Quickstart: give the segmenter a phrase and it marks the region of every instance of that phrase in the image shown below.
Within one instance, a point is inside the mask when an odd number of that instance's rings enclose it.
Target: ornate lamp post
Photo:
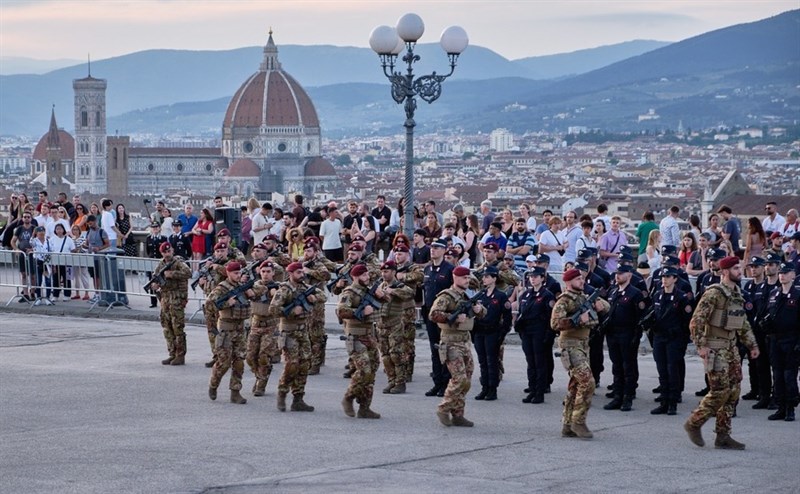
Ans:
[[[415,124],[414,115],[416,108],[416,95],[430,104],[441,96],[441,83],[454,72],[458,56],[468,47],[468,37],[464,29],[458,26],[447,27],[441,34],[440,45],[447,54],[450,64],[450,72],[445,75],[438,75],[435,71],[429,75],[414,77],[413,64],[421,59],[414,52],[416,43],[424,31],[424,23],[418,15],[410,13],[399,18],[396,28],[388,26],[379,26],[372,30],[369,41],[371,48],[379,55],[384,74],[391,83],[391,95],[398,104],[404,103],[406,136],[405,180],[404,193],[404,232],[411,240],[414,230],[413,210],[414,206],[413,135]],[[402,60],[406,65],[406,74],[401,74],[402,66],[395,72],[395,63],[398,57],[405,50]]]

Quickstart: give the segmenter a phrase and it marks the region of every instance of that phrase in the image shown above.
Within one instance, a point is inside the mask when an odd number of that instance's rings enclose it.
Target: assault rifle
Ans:
[[[317,288],[315,285],[311,285],[304,291],[288,304],[282,308],[282,312],[284,316],[289,316],[295,307],[301,306],[305,312],[310,312],[313,308],[312,304],[308,301],[308,297],[312,295],[316,292]]]
[[[247,297],[245,296],[245,292],[251,289],[254,285],[256,280],[252,279],[234,288],[215,301],[215,305],[218,310],[222,310],[226,307],[228,300],[235,299],[242,305],[247,305],[248,303]]]
[[[484,289],[475,294],[473,297],[467,300],[463,300],[459,302],[455,310],[447,319],[448,324],[453,325],[460,314],[464,314],[468,317],[471,317],[475,315],[473,307],[486,292],[486,290]]]
[[[259,302],[264,303],[268,302],[269,300],[269,294],[270,290],[279,288],[279,284],[275,282],[271,282],[266,285],[265,285],[267,289],[262,295],[259,300]]]
[[[152,287],[153,284],[157,284],[161,287],[165,286],[166,280],[164,273],[172,267],[176,263],[177,259],[175,256],[173,259],[167,263],[160,269],[153,274],[151,278],[143,287],[144,291],[151,293],[156,293]]]
[[[343,274],[340,273],[341,269],[340,267],[340,271],[336,271],[336,276],[329,281],[326,285],[327,289],[332,292],[333,287],[341,280],[345,280],[348,283],[352,283],[352,277],[350,274],[350,270]]]
[[[373,285],[365,294],[362,299],[358,307],[354,313],[354,317],[358,320],[362,322],[365,316],[364,311],[368,305],[372,305],[375,309],[379,309],[381,305],[381,302],[375,298],[375,293],[383,279],[380,279],[373,284]]]
[[[223,261],[216,260],[213,256],[200,261],[200,263],[203,267],[199,270],[198,274],[198,278],[193,281],[190,286],[193,291],[195,291],[201,279],[205,278],[208,282],[210,279],[210,266],[206,266],[204,265],[209,261],[211,261],[213,266],[213,264],[219,264]]]
[[[587,298],[570,318],[573,325],[577,327],[581,325],[580,317],[584,312],[588,312],[590,320],[598,321],[598,315],[594,307],[594,304],[599,295],[599,290],[596,290],[591,294]]]

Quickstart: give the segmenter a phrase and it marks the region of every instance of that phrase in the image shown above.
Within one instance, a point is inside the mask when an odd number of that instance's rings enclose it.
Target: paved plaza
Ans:
[[[439,399],[422,395],[430,386],[428,341],[417,340],[418,364],[407,395],[382,395],[386,377],[379,371],[373,408],[384,416],[379,421],[347,418],[339,405],[348,381],[340,377],[346,360],[344,346],[335,334],[328,341],[328,360],[320,375],[309,377],[306,401],[317,408],[314,413],[280,412],[275,408],[276,382],[282,366],[276,367],[264,398],[252,397],[253,375],[245,369],[245,406],[229,403],[226,376],[215,403],[207,399],[208,370],[202,365],[210,356],[204,327],[189,325],[187,366],[175,367],[159,365],[167,353],[158,322],[115,317],[146,311],[113,308],[106,319],[75,317],[78,302],[59,304],[57,317],[0,310],[0,476],[3,493],[174,492],[258,493],[263,492],[479,492],[518,493],[540,491],[585,492],[741,492],[768,489],[772,492],[798,492],[799,423],[768,423],[765,411],[751,410],[749,401],[741,404],[732,435],[748,445],[745,452],[713,450],[713,422],[703,429],[708,445],[703,450],[690,444],[681,425],[698,399],[688,392],[677,416],[650,416],[657,378],[651,355],[641,355],[639,396],[632,412],[603,411],[605,388],[598,391],[587,423],[596,435],[591,442],[560,437],[561,403],[567,376],[558,360],[553,391],[542,405],[523,404],[524,358],[519,345],[506,346],[506,373],[496,402],[475,402],[476,372],[465,415],[477,424],[471,429],[442,427],[434,415]],[[687,392],[702,388],[702,366],[697,356],[687,357]],[[611,379],[608,359],[603,385]]]

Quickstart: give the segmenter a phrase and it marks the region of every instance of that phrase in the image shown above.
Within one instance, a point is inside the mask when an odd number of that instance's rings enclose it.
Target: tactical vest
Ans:
[[[241,323],[243,321],[251,317],[251,308],[250,304],[244,305],[238,304],[233,307],[227,306],[224,308],[219,310],[220,323],[224,321]],[[236,288],[226,280],[219,284],[218,286],[224,287],[226,291]],[[219,329],[232,329],[234,328],[221,327]]]
[[[373,325],[379,315],[379,310],[376,309],[370,316],[366,316],[363,321],[353,318],[344,320],[345,330],[345,335],[362,336],[372,333]],[[364,296],[368,288],[363,287],[358,283],[354,283],[343,290],[343,294],[348,293],[352,294],[350,300],[351,304],[351,308],[354,312],[361,303]]]
[[[720,283],[708,287],[706,293],[712,290],[717,290],[724,296],[718,298],[706,324],[706,338],[708,348],[715,349],[731,348],[735,345],[736,331],[744,326],[746,319],[746,313],[744,309],[744,301],[740,292],[734,290],[729,293]]]
[[[575,313],[585,300],[585,294],[578,293],[568,290],[563,292],[557,303],[565,303],[564,310],[568,319]],[[560,338],[578,339],[583,340],[588,339],[592,325],[591,323],[588,324],[581,324],[574,328],[560,330]]]
[[[472,331],[474,324],[474,317],[468,317],[464,323],[459,324],[437,323],[441,331],[441,342],[446,343],[462,343],[470,341],[470,331]],[[449,299],[446,312],[450,312],[454,311],[462,300],[466,300],[465,295],[452,288],[448,288],[440,293],[439,297],[444,296]]]

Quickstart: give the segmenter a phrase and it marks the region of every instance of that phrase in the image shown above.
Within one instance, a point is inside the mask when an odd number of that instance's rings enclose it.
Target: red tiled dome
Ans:
[[[304,169],[304,175],[307,177],[312,177],[335,176],[336,174],[335,170],[330,162],[326,159],[319,157],[315,157],[306,162]]]
[[[248,158],[238,158],[233,163],[228,170],[226,174],[227,177],[259,177],[261,173],[260,167],[252,160]]]
[[[58,133],[59,144],[61,149],[61,160],[74,160],[75,148],[74,138],[67,132],[59,128]],[[49,132],[44,134],[35,147],[32,159],[35,160],[45,161],[47,157],[48,138],[50,134]]]

